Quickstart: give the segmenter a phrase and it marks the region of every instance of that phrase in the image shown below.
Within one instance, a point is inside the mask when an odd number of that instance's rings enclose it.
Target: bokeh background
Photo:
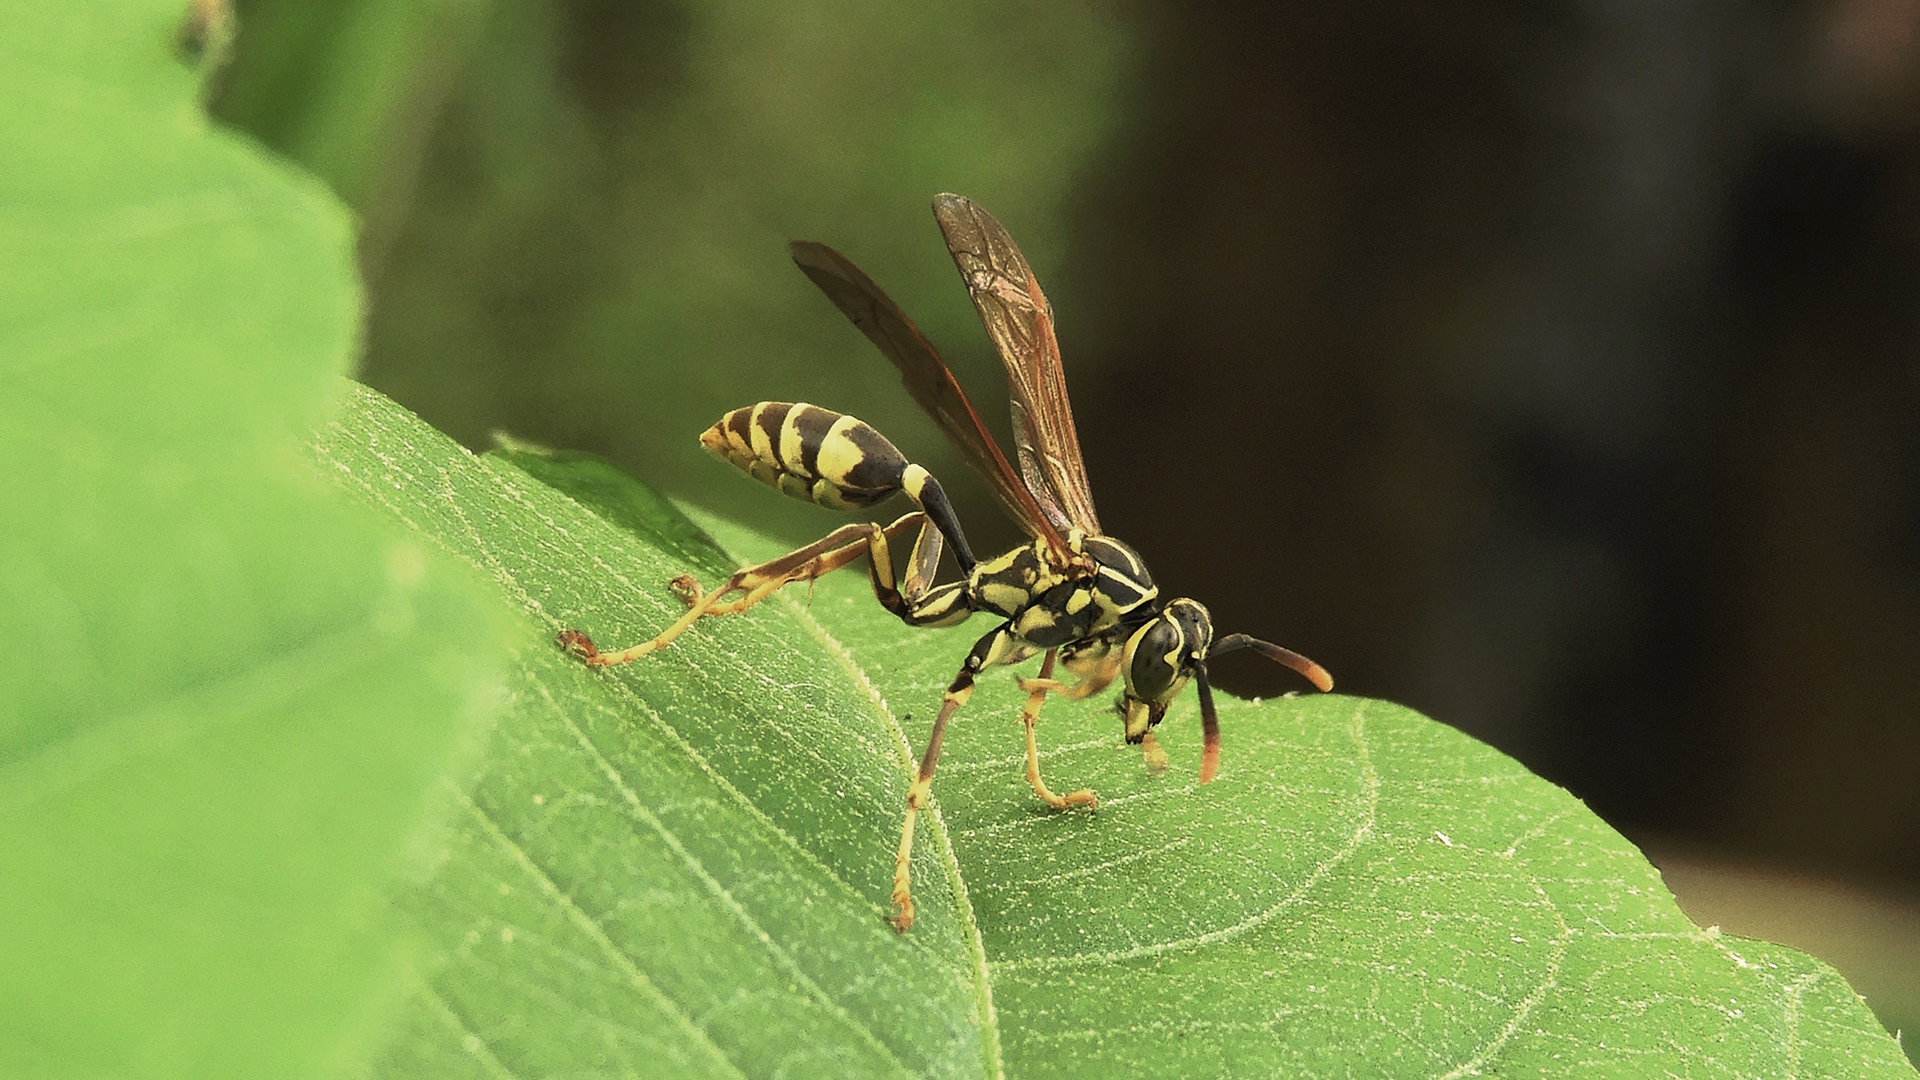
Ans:
[[[654,485],[804,542],[840,521],[728,473],[693,438],[726,409],[764,399],[807,400],[866,418],[945,479],[979,548],[1016,536],[869,346],[786,261],[788,238],[820,238],[852,255],[922,323],[993,422],[1005,415],[1002,380],[926,209],[936,190],[975,196],[1018,237],[1053,300],[1102,523],[1145,553],[1164,589],[1208,602],[1219,626],[1296,646],[1336,672],[1343,690],[1402,701],[1495,744],[1574,792],[1651,853],[1697,920],[1805,946],[1843,968],[1892,1028],[1920,1022],[1920,0],[1341,3],[650,0],[241,0],[235,51],[210,92],[216,114],[315,170],[359,211],[370,303],[363,378],[476,448],[496,433],[602,453]],[[1218,679],[1244,695],[1295,689],[1285,673],[1236,659]]]

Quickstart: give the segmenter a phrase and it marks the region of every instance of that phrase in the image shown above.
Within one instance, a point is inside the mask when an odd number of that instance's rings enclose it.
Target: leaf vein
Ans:
[[[518,1080],[518,1075],[496,1056],[487,1045],[485,1039],[466,1022],[443,996],[424,979],[419,979],[416,989],[439,1019],[449,1027],[460,1040],[461,1048],[477,1060],[489,1074],[501,1080]]]
[[[453,787],[453,794],[472,814],[490,838],[518,864],[547,894],[574,925],[589,937],[628,979],[630,984],[647,996],[691,1038],[695,1045],[706,1049],[715,1063],[724,1067],[732,1074],[746,1080],[746,1074],[681,1005],[658,987],[636,964],[633,957],[615,943],[596,919],[581,908],[531,857],[521,846],[505,833],[496,821],[465,792]]]
[[[1503,1050],[1534,1010],[1558,984],[1558,977],[1572,933],[1562,911],[1535,879],[1530,876],[1535,888],[1548,910],[1552,912],[1559,927],[1555,937],[1553,950],[1542,978],[1518,1004],[1505,1025],[1464,1062],[1440,1076],[1437,1080],[1458,1080],[1462,1077],[1479,1074],[1481,1067]]]
[[[745,908],[663,821],[646,806],[618,769],[565,711],[556,709],[581,749],[592,758],[608,781],[627,803],[634,816],[658,835],[707,890],[711,892],[786,973],[813,998],[904,1073],[912,1072],[875,1033],[830,996]]]
[[[1798,1080],[1801,1062],[1801,1040],[1799,1036],[1801,1002],[1806,988],[1819,978],[1819,972],[1810,972],[1797,979],[1787,988],[1784,1023],[1788,1055],[1787,1080]]]
[[[1344,863],[1372,836],[1377,820],[1381,782],[1372,762],[1364,734],[1365,702],[1357,705],[1348,727],[1362,768],[1364,807],[1361,821],[1344,844],[1318,863],[1297,886],[1270,906],[1232,925],[1180,938],[1135,945],[1123,950],[1024,957],[992,963],[995,971],[1056,969],[1118,962],[1191,950],[1238,937],[1267,923],[1298,902],[1340,864]]]
[[[942,867],[947,873],[965,929],[978,993],[981,1027],[985,1035],[987,1062],[998,1080],[1004,1080],[1005,1069],[985,947],[942,813],[936,801],[925,808],[933,831],[939,836]],[[884,723],[893,734],[899,754],[897,759],[905,770],[913,767],[912,750],[904,731],[882,695],[844,646],[819,623],[805,607],[783,593],[781,598],[864,690]]]

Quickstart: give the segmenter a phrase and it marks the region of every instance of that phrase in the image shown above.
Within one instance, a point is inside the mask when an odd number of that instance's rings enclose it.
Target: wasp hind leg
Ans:
[[[924,564],[938,562],[939,546],[924,514],[915,510],[883,528],[870,522],[843,526],[814,543],[764,563],[738,570],[724,585],[707,593],[688,574],[675,579],[669,585],[689,606],[685,614],[652,638],[616,652],[600,652],[589,636],[578,630],[563,630],[556,640],[591,666],[612,666],[630,662],[668,645],[704,616],[737,613],[753,606],[788,583],[814,579],[852,563],[863,555],[872,555],[870,572],[877,596],[891,612],[913,612],[935,598],[945,601],[926,613],[932,621],[966,614],[945,609],[955,606],[940,589],[924,596],[931,571]],[[895,587],[888,540],[918,525],[922,536],[915,546],[915,563],[908,577],[909,595],[903,596]]]

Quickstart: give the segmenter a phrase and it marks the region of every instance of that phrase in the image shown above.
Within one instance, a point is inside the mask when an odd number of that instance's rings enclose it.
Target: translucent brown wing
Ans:
[[[1060,530],[1077,527],[1092,535],[1100,533],[1076,433],[1049,304],[1024,257],[1005,230],[990,214],[965,197],[945,193],[934,198],[933,211],[982,321],[1007,370],[1016,447],[1025,483]]]
[[[978,472],[987,479],[1004,507],[1029,535],[1046,540],[1065,562],[1069,553],[1060,529],[1042,507],[983,425],[980,418],[944,361],[903,311],[853,262],[831,247],[813,241],[795,241],[789,246],[795,263],[878,348],[897,368],[909,393]]]

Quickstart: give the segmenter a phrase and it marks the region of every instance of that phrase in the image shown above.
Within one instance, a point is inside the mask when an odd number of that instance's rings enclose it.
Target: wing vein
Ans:
[[[1063,530],[1078,527],[1091,536],[1101,534],[1078,440],[1049,302],[1017,244],[993,216],[964,196],[944,194],[935,197],[933,209],[949,250],[1008,375],[1015,442],[1023,480],[1055,526]]]
[[[942,358],[899,306],[846,256],[826,245],[811,241],[793,241],[789,248],[795,263],[895,366],[911,396],[978,473],[987,481],[1007,512],[1030,535],[1044,539],[1064,557],[1067,545],[1054,518],[1045,511],[1028,484],[1014,470]]]

